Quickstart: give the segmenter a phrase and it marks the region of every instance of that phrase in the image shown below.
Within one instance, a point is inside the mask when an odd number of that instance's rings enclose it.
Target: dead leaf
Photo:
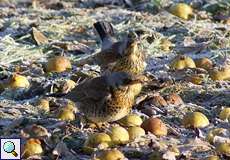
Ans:
[[[41,32],[34,27],[32,27],[32,38],[36,41],[37,45],[39,45],[48,44],[48,40],[46,36]]]
[[[45,127],[44,127],[40,125],[33,124],[32,126],[29,126],[22,130],[21,133],[24,137],[36,137],[34,138],[40,137],[38,138],[45,137],[49,137],[50,135],[50,134]]]
[[[59,42],[57,43],[52,43],[52,45],[56,47],[60,47],[60,48],[65,50],[71,53],[76,55],[79,54],[89,54],[93,53],[93,50],[88,46],[82,43],[79,43],[79,42],[75,44],[61,43],[63,42],[59,43]]]

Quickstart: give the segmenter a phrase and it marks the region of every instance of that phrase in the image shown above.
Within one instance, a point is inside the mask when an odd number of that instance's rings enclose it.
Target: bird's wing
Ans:
[[[98,53],[96,58],[97,64],[101,65],[102,64],[106,64],[113,63],[119,59],[123,57],[124,50],[125,46],[124,48],[124,43],[121,41],[114,43],[112,46]]]
[[[110,96],[111,95],[109,87],[105,77],[98,77],[93,79],[87,80],[84,82],[75,87],[74,89],[65,96],[65,98],[67,98],[73,101],[79,101],[79,102],[87,100],[92,100],[96,102],[96,101],[100,101],[105,98]]]

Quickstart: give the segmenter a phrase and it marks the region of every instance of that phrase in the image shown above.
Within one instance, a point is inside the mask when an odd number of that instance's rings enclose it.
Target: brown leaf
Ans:
[[[51,44],[54,45],[52,46],[58,47],[67,51],[70,53],[77,55],[78,54],[91,54],[93,51],[90,47],[82,43],[79,43],[79,42],[76,44],[71,44],[60,42],[56,42]]]
[[[32,137],[39,138],[46,137],[50,136],[50,134],[46,128],[40,125],[33,124],[32,126],[28,126],[21,131],[21,134],[26,137]]]
[[[41,32],[34,27],[32,27],[32,38],[36,41],[37,45],[47,44],[48,42],[48,40],[46,36]]]

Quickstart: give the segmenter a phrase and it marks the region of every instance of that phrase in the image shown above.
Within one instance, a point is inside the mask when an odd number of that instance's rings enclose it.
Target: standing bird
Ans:
[[[122,40],[115,43],[114,34],[113,30],[112,25],[107,23],[102,22],[98,22],[94,24],[94,25],[101,39],[102,43],[102,51],[107,51],[106,54],[110,53],[116,55],[118,52],[121,57],[114,58],[112,62],[114,63],[105,63],[109,61],[108,60],[103,63],[107,65],[101,65],[102,71],[105,74],[112,72],[119,72],[119,71],[128,73],[134,75],[138,75],[143,73],[145,69],[146,65],[145,58],[145,54],[139,50],[138,45],[138,41],[134,36],[133,32],[130,32],[129,35]],[[134,94],[137,96],[141,91],[142,89],[142,84],[136,84],[132,87],[135,88]]]
[[[105,67],[110,71],[121,71],[126,72],[132,74],[140,74],[144,71],[146,66],[144,53],[139,50],[137,41],[134,37],[131,31],[127,37],[120,41],[117,41],[114,34],[114,30],[111,24],[107,22],[103,21],[99,21],[99,22],[94,23],[94,27],[97,31],[100,37],[101,41],[101,51],[100,55],[104,55],[100,57],[101,61],[105,61],[103,62],[107,66],[101,67],[105,69]]]
[[[65,95],[65,98],[69,99],[74,102],[76,102],[76,106],[77,106],[80,112],[84,113],[86,118],[96,123],[103,122],[112,122],[120,119],[127,115],[130,111],[134,103],[135,99],[135,94],[134,92],[135,88],[134,88],[136,84],[140,84],[144,82],[141,76],[133,76],[127,73],[123,72],[116,72],[98,77],[92,79],[88,79],[84,81],[78,85],[70,92]]]
[[[98,33],[100,37],[101,41],[101,52],[98,53],[93,56],[84,63],[92,64],[92,62],[93,62],[99,65],[103,74],[109,74],[112,72],[119,72],[117,71],[126,72],[130,74],[137,75],[138,75],[143,73],[145,69],[146,65],[145,58],[145,54],[139,50],[138,45],[138,40],[135,38],[130,34],[120,41],[117,41],[114,37],[114,30],[111,24],[107,22],[103,21],[104,22],[95,22],[94,26]],[[142,85],[140,84],[136,84],[136,90],[135,92],[137,96],[141,91],[142,87]]]
[[[114,29],[110,22],[103,21],[99,21],[95,23],[94,22],[94,27],[96,30],[101,40],[101,51],[97,53],[96,54],[81,60],[77,62],[78,65],[91,64],[95,64],[99,65],[102,69],[102,71],[106,69],[110,64],[115,62],[122,57],[123,52],[126,47],[126,44],[121,41],[117,41],[114,34]]]

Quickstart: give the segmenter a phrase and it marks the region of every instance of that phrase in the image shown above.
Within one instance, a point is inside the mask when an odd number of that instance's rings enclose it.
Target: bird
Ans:
[[[100,66],[102,71],[102,73],[110,71],[112,72],[115,71],[124,71],[128,73],[134,74],[138,74],[142,73],[145,69],[146,65],[145,60],[145,56],[144,52],[140,51],[138,47],[138,42],[137,38],[133,36],[135,32],[131,32],[122,39],[118,41],[115,37],[115,32],[113,27],[112,24],[106,21],[99,21],[93,24],[93,25],[97,32],[101,40],[101,51],[90,57],[86,59],[82,59],[76,63],[81,65],[88,64],[96,64]]]
[[[135,32],[131,32],[121,40],[119,41],[115,38],[115,34],[114,29],[111,23],[104,21],[99,21],[95,23],[94,22],[94,27],[97,31],[100,37],[101,41],[101,50],[100,57],[98,57],[100,62],[104,61],[103,62],[98,64],[102,67],[102,70],[106,70],[108,73],[108,70],[112,72],[117,71],[123,71],[131,74],[135,74],[136,75],[142,73],[145,69],[146,65],[145,58],[146,60],[145,54],[141,51],[139,50],[138,45],[138,40],[137,40]]]
[[[82,66],[85,64],[89,64],[90,65],[95,64],[100,66],[102,71],[106,69],[110,64],[115,62],[122,57],[123,52],[126,47],[126,45],[123,40],[118,41],[115,36],[115,32],[113,27],[112,24],[106,21],[99,21],[93,24],[93,25],[99,36],[101,41],[101,50],[97,53],[86,58],[80,60],[75,64]]]
[[[85,80],[79,84],[72,90],[63,97],[76,103],[76,106],[80,112],[84,114],[87,119],[95,123],[99,123],[110,122],[116,121],[126,116],[130,112],[135,100],[135,95],[134,93],[136,84],[141,84],[145,81],[142,79],[142,75],[133,76],[125,72],[113,72],[110,74],[104,75],[94,78]]]
[[[99,21],[93,24],[98,33],[100,37],[101,41],[101,51],[97,54],[93,56],[87,61],[84,62],[90,64],[90,62],[93,62],[97,64],[101,67],[101,71],[102,75],[105,74],[109,74],[112,72],[119,72],[117,71],[126,72],[130,74],[137,75],[138,75],[143,73],[146,67],[146,58],[145,53],[140,50],[138,46],[139,41],[135,35],[135,32],[129,32],[122,40],[118,41],[115,37],[115,33],[111,23],[104,21]],[[142,85],[138,84],[136,84],[136,90],[135,92],[137,96],[140,93],[142,89]]]

